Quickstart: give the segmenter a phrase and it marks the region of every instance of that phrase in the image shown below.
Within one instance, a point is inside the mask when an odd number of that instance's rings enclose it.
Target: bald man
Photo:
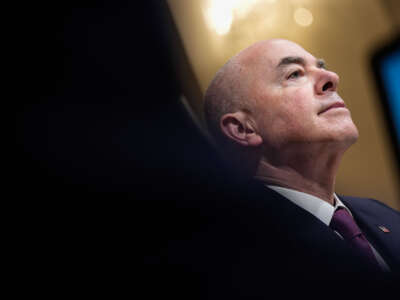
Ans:
[[[267,196],[264,201],[280,203],[275,213],[287,219],[286,223],[296,223],[288,234],[298,241],[315,245],[315,256],[323,255],[327,261],[341,251],[339,261],[345,262],[347,253],[359,257],[369,270],[375,272],[400,273],[400,213],[375,200],[350,197],[340,197],[335,194],[335,178],[343,154],[358,139],[358,131],[352,120],[350,112],[337,92],[339,75],[326,69],[324,61],[315,57],[295,43],[280,38],[259,42],[242,51],[231,59],[219,70],[206,91],[204,107],[208,127],[225,157],[246,177],[251,177],[263,183]],[[323,254],[323,246],[335,250],[330,256]]]

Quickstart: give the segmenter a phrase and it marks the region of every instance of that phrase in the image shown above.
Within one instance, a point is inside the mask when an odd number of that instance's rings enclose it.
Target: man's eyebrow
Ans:
[[[300,57],[295,57],[289,56],[281,59],[277,67],[279,67],[278,68],[286,65],[295,64],[299,64],[304,66],[305,65],[305,61],[304,59]]]
[[[306,64],[305,60],[301,57],[295,57],[289,56],[281,59],[277,67],[280,68],[280,67],[292,64],[298,64],[303,66],[307,65]],[[324,60],[325,59],[317,59],[316,64],[317,67],[320,68],[326,68],[326,64]]]

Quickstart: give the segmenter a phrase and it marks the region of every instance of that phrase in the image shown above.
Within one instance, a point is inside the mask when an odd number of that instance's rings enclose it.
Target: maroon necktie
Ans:
[[[330,223],[330,227],[334,230],[338,232],[344,239],[350,243],[351,247],[355,250],[370,263],[371,267],[376,271],[381,270],[375,256],[367,240],[355,222],[352,216],[348,213],[346,209],[339,207],[335,212]]]

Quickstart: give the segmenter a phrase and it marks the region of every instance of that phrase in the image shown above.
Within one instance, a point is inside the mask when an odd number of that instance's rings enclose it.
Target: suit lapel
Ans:
[[[352,197],[345,197],[341,196],[340,198],[343,202],[351,211],[358,225],[368,240],[374,247],[388,264],[391,269],[398,272],[400,271],[400,230],[399,217],[396,212],[377,202],[369,199],[364,199]]]
[[[345,241],[342,240],[335,232],[313,215],[308,212],[273,190],[267,189],[270,191],[269,196],[265,201],[273,202],[274,209],[279,212],[279,225],[287,231],[293,241],[308,251],[314,258],[322,260],[329,261],[329,265],[339,271],[343,271],[347,272],[364,270],[364,263]]]

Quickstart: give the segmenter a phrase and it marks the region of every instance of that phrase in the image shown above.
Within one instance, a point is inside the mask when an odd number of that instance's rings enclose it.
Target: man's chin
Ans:
[[[353,123],[349,124],[347,125],[349,126],[331,129],[327,132],[325,132],[324,137],[321,139],[333,146],[334,145],[338,146],[340,148],[344,148],[346,149],[352,145],[358,140],[359,134],[357,129]]]
[[[351,126],[351,128],[349,128],[341,135],[340,139],[343,143],[345,145],[348,147],[349,147],[358,141],[359,134],[358,130],[354,124]]]
[[[351,118],[344,118],[339,121],[339,123],[337,123],[335,127],[331,127],[334,135],[337,140],[345,143],[349,145],[349,146],[353,144],[358,140],[359,134],[358,130]]]

